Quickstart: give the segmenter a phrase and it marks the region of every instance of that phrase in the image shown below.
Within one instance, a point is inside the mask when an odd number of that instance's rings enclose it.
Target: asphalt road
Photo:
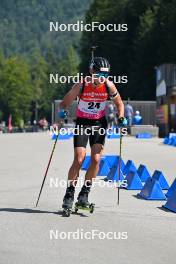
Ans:
[[[120,190],[120,205],[117,207],[117,188],[107,186],[101,187],[102,181],[99,177],[90,195],[90,200],[96,204],[95,212],[91,215],[87,212],[81,212],[77,215],[72,214],[70,218],[64,218],[61,214],[62,201],[65,190],[62,185],[66,179],[69,166],[73,158],[72,140],[58,142],[54,156],[41,197],[38,208],[34,208],[50,153],[53,145],[48,133],[33,133],[27,134],[0,135],[0,264],[34,264],[79,263],[88,264],[92,263],[101,264],[107,263],[114,264],[158,264],[175,264],[176,228],[176,214],[162,209],[163,201],[148,201],[135,198],[138,191]],[[162,170],[170,184],[176,176],[176,148],[162,145],[160,139],[141,140],[133,138],[124,138],[122,154],[124,161],[132,159],[137,166],[141,163],[146,165],[151,173],[156,169]],[[118,154],[119,139],[106,141],[105,154]],[[58,186],[51,186],[51,179],[59,182]],[[107,239],[107,234],[116,235],[115,239]],[[82,178],[85,172],[80,172]],[[77,187],[76,194],[80,191]],[[91,234],[100,234],[94,236]]]

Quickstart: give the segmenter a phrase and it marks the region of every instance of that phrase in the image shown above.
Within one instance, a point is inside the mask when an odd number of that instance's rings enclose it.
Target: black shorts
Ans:
[[[91,147],[95,144],[99,144],[104,145],[105,141],[107,125],[107,121],[105,117],[104,117],[100,119],[95,121],[96,120],[91,120],[82,118],[78,118],[77,117],[75,129],[76,127],[74,138],[74,147],[82,147],[86,148],[89,139],[90,148]]]

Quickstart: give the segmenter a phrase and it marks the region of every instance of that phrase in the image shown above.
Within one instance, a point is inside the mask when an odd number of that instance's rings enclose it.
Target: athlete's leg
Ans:
[[[77,179],[79,174],[79,171],[83,162],[85,158],[86,152],[86,148],[82,147],[75,147],[74,150],[74,159],[72,164],[69,170],[68,175],[68,183],[75,186],[76,184]]]
[[[85,178],[85,182],[78,196],[78,204],[84,207],[86,207],[90,205],[89,200],[88,202],[88,197],[92,184],[93,179],[95,178],[99,169],[99,164],[101,157],[103,149],[103,145],[101,144],[93,144],[91,148],[91,163],[89,168],[87,171]]]
[[[79,177],[79,171],[84,160],[86,153],[86,148],[88,137],[84,136],[81,136],[77,135],[79,136],[74,136],[74,160],[69,170],[68,177],[68,184],[64,198],[62,207],[65,209],[71,209],[74,201],[75,186],[76,186],[78,175]]]
[[[101,124],[97,127],[99,128],[95,130],[90,137],[89,140],[90,145],[91,149],[91,163],[89,169],[88,169],[85,177],[85,181],[88,182],[88,181],[92,182],[92,178],[96,178],[97,172],[98,174],[100,160],[102,155],[105,142],[106,133],[107,123],[106,119],[104,119]]]
[[[92,182],[93,179],[96,178],[97,172],[98,174],[99,166],[99,165],[103,151],[103,145],[101,144],[94,144],[91,148],[91,162],[90,166],[87,171],[85,177],[85,181],[88,182]]]
[[[89,138],[89,141],[91,149],[91,163],[86,173],[85,178],[85,182],[78,196],[78,204],[79,204],[86,207],[90,205],[88,201],[88,195],[90,191],[92,184],[93,179],[95,178],[97,174],[99,169],[99,165],[103,150],[104,142],[105,144],[105,140],[106,130],[104,134],[100,134],[100,131],[96,129],[96,132],[92,133]],[[100,129],[100,127],[105,129],[107,126],[107,122],[102,122],[102,123],[99,127]]]
[[[69,170],[68,175],[68,184],[70,184],[76,186],[76,182],[79,175],[79,171],[83,162],[85,158],[86,152],[86,148],[88,140],[88,134],[87,136],[85,132],[83,129],[83,134],[79,128],[79,133],[74,135],[74,159],[72,164]]]

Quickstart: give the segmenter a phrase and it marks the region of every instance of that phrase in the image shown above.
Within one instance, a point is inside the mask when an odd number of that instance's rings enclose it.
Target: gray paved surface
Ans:
[[[96,203],[96,211],[92,216],[88,213],[73,215],[69,218],[64,218],[56,211],[61,210],[62,199],[65,190],[61,188],[50,188],[49,183],[50,178],[66,179],[68,168],[72,160],[73,151],[71,141],[59,141],[38,208],[34,207],[48,158],[53,142],[49,139],[49,135],[44,133],[24,134],[0,135],[0,258],[0,264],[28,264],[83,263],[87,264],[91,263],[134,264],[159,264],[164,263],[175,264],[176,230],[176,214],[164,211],[160,207],[166,202],[156,201],[146,201],[135,198],[136,191],[130,191],[120,190],[120,206],[116,206],[117,194],[117,189],[95,187],[89,198]],[[170,184],[176,175],[176,148],[163,146],[160,139],[140,140],[125,137],[123,147],[123,160],[132,159],[138,165],[142,163],[146,164],[151,172],[155,169],[163,170]],[[129,232],[127,240],[81,240],[71,240],[50,239],[50,230],[61,232],[75,231],[78,229],[88,231],[95,229],[105,232],[111,231],[122,232]],[[118,154],[118,140],[108,140],[105,149],[105,154]],[[85,173],[81,172],[81,177]]]

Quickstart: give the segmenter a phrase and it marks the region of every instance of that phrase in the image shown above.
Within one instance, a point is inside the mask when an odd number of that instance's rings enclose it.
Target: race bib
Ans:
[[[105,111],[106,103],[105,101],[101,102],[86,102],[80,99],[77,111],[77,116],[87,118],[98,119],[105,115]]]

